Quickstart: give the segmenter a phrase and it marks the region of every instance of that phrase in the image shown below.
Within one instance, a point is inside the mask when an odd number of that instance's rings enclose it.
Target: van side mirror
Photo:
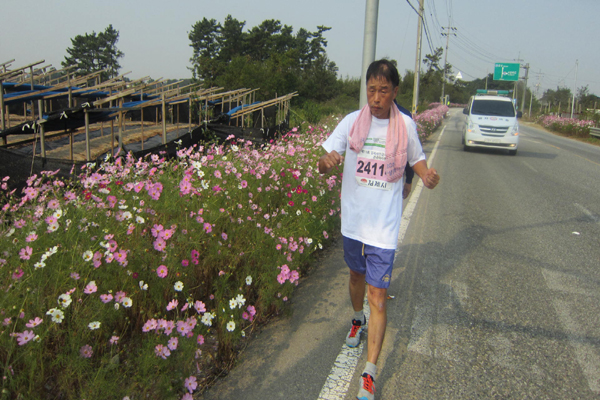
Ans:
[[[517,114],[517,118],[522,118],[522,111],[518,111]]]
[[[468,108],[464,108],[463,110],[463,114],[468,115],[469,113]]]

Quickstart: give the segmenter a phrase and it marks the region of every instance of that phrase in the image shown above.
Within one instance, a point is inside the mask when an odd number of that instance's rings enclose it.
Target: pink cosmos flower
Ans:
[[[191,376],[187,378],[186,378],[184,382],[184,385],[187,390],[191,393],[196,390],[197,386],[196,378],[195,376]]]
[[[188,334],[189,330],[189,328],[185,321],[178,321],[176,325],[176,329],[178,333],[179,333],[183,336],[185,336]]]
[[[113,345],[117,344],[120,338],[117,336],[112,336],[109,342],[110,342],[111,345]]]
[[[186,259],[185,259],[181,261],[182,266],[187,267],[189,265],[189,261]]]
[[[91,358],[93,353],[92,347],[89,345],[85,345],[81,347],[80,352],[81,357],[86,358]]]
[[[157,322],[157,328],[156,326],[157,331],[159,330],[163,330],[167,328],[167,321],[164,319],[159,319]]]
[[[106,304],[107,303],[113,300],[113,295],[109,293],[110,294],[104,294],[100,295],[100,298],[102,302]]]
[[[194,307],[198,313],[198,314],[206,312],[206,308],[204,303],[201,301],[197,300],[194,305]]]
[[[119,303],[122,303],[123,299],[125,299],[126,295],[126,292],[122,291],[118,291],[115,295],[115,301]]]
[[[178,346],[178,339],[177,337],[173,337],[169,339],[167,347],[172,351],[176,350]]]
[[[143,325],[142,330],[144,332],[148,332],[153,330],[157,328],[157,321],[154,319],[150,319]]]
[[[152,234],[155,238],[158,237],[159,232],[160,232],[165,229],[164,228],[162,225],[157,225],[155,224],[151,230]]]
[[[155,353],[157,356],[162,358],[165,359],[171,354],[169,348],[160,344],[155,347]]]
[[[174,321],[167,321],[166,324],[166,326],[164,330],[164,334],[168,336],[169,334],[170,336],[172,332],[175,327],[175,325]]]
[[[178,306],[178,300],[176,299],[172,299],[168,304],[166,308],[168,312],[174,309]]]
[[[128,251],[121,249],[115,254],[115,258],[118,263],[122,266],[124,267],[128,264],[127,259],[127,255]]]
[[[245,310],[242,314],[242,318],[245,320],[247,320],[251,317],[250,316]]]
[[[27,236],[25,240],[29,243],[29,242],[33,242],[33,241],[37,240],[38,236],[36,235],[38,234],[32,233],[31,234]]]
[[[31,247],[27,246],[26,247],[21,249],[19,253],[20,258],[24,260],[29,260],[31,255],[32,255],[33,250]]]
[[[222,235],[221,234],[223,240],[227,240],[228,237],[226,233],[223,232]]]
[[[191,393],[186,393],[182,396],[181,400],[193,400],[193,395],[192,397]]]
[[[158,239],[154,241],[154,249],[161,252],[165,250],[166,246],[166,242],[163,239],[159,238]]]
[[[12,278],[16,280],[20,279],[24,274],[24,271],[20,268],[14,271],[12,275]]]
[[[323,235],[325,239],[329,239],[327,238],[329,237],[327,232],[325,231],[323,231]]]
[[[84,290],[85,295],[86,294],[90,294],[93,293],[97,291],[97,287],[95,281],[92,281],[88,283]]]
[[[207,233],[211,233],[212,231],[212,225],[209,223],[204,223],[204,229],[206,232]]]
[[[157,273],[158,277],[163,278],[165,278],[168,274],[168,270],[166,266],[162,265],[160,265],[157,269]]]
[[[39,325],[43,322],[43,319],[42,319],[38,317],[34,317],[36,318],[28,321],[30,322],[26,323],[26,327],[31,328],[33,328]]]
[[[253,317],[256,315],[256,310],[254,306],[251,305],[247,307],[247,310],[252,318]]]
[[[17,334],[17,341],[19,346],[21,346],[25,344],[31,340],[35,337],[33,331],[29,331],[25,331]]]
[[[204,339],[203,335],[199,334],[197,337],[197,341],[198,345],[200,345],[204,344]]]

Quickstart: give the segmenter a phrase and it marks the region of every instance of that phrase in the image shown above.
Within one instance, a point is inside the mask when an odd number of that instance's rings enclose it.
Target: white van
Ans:
[[[519,127],[518,120],[522,115],[521,111],[516,112],[513,102],[510,98],[499,95],[489,95],[496,92],[487,91],[487,94],[472,96],[467,107],[462,112],[467,115],[463,139],[464,150],[467,151],[474,148],[488,148],[507,149],[510,155],[516,155],[519,141]]]

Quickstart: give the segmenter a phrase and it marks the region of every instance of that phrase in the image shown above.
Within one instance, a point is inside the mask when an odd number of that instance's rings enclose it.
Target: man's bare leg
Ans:
[[[353,308],[355,312],[361,311],[363,309],[363,305],[366,287],[365,286],[365,276],[350,269],[350,274],[349,289],[351,301]]]
[[[368,326],[368,345],[367,360],[376,365],[382,346],[383,340],[385,335],[387,320],[387,312],[386,308],[387,296],[387,289],[376,288],[370,285],[368,287],[368,298],[370,309],[370,316]]]

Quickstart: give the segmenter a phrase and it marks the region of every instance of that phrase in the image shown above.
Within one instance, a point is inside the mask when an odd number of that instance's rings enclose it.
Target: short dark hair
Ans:
[[[371,78],[383,78],[392,83],[393,87],[398,87],[400,79],[399,74],[397,69],[393,63],[386,59],[383,59],[372,62],[368,68],[366,76],[367,83]]]

